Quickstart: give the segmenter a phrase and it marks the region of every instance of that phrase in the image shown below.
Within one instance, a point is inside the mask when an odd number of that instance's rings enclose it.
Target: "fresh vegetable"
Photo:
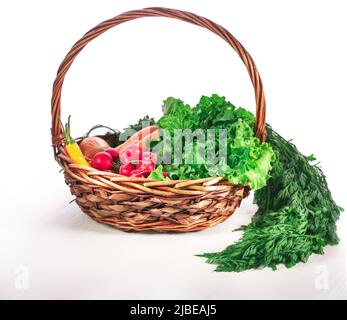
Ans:
[[[106,152],[110,154],[114,162],[118,161],[119,159],[119,154],[117,150],[113,148],[108,148],[104,150]]]
[[[126,164],[130,162],[136,162],[142,159],[142,148],[141,148],[135,144],[130,144],[127,149],[124,150],[120,155],[120,159],[123,164]]]
[[[120,160],[122,164],[119,169],[119,173],[126,176],[139,177],[147,177],[155,168],[155,163],[157,160],[157,155],[152,152],[143,152],[141,148],[134,144],[130,144],[124,151],[120,156]]]
[[[147,151],[143,151],[145,152],[142,152],[142,160],[145,161],[150,161],[154,163],[152,164],[156,164],[158,162],[157,155],[156,153]]]
[[[145,160],[141,160],[137,163],[136,168],[139,170],[144,171],[148,171],[150,172],[154,170],[155,168],[155,164],[149,159]]]
[[[159,137],[158,126],[150,126],[144,128],[137,132],[133,133],[133,135],[123,143],[115,148],[119,153],[120,155],[124,153],[124,151],[128,149],[130,145],[136,145],[143,149],[145,149],[150,142],[154,140],[159,140]],[[120,137],[124,138],[126,137],[122,136]]]
[[[271,177],[268,181],[266,186],[255,192],[255,202],[258,206],[258,210],[249,225],[237,229],[245,232],[241,239],[220,252],[201,254],[209,262],[217,265],[216,271],[241,271],[254,268],[269,267],[276,269],[277,265],[282,264],[290,268],[300,262],[306,262],[313,253],[322,254],[326,245],[336,245],[339,239],[336,233],[336,223],[342,210],[333,200],[324,175],[318,164],[311,164],[316,159],[312,156],[306,157],[299,152],[294,144],[284,139],[267,124],[267,140],[278,156],[271,172]]]
[[[171,179],[196,179],[224,175],[231,182],[235,184],[248,184],[253,189],[259,189],[265,186],[275,157],[273,150],[268,143],[262,143],[253,135],[254,117],[251,113],[242,108],[237,108],[224,98],[214,94],[210,97],[202,96],[196,107],[192,108],[180,100],[171,97],[165,100],[163,108],[164,115],[158,122],[158,126],[169,131],[171,135],[171,141],[175,143],[177,138],[174,134],[174,129],[186,129],[193,130],[202,129],[208,142],[203,144],[198,140],[194,140],[191,146],[184,146],[182,159],[181,163],[164,164],[164,168]],[[222,156],[222,149],[219,149],[219,132],[222,129],[226,131],[226,156]],[[221,157],[218,162],[212,161],[208,154],[208,147],[212,144],[216,145],[216,154]],[[207,130],[215,129],[214,140],[209,142]],[[199,161],[199,148],[203,148],[204,161]],[[186,163],[186,158],[194,158],[194,163]],[[173,147],[171,157],[173,160],[175,151]],[[155,147],[156,143],[151,144]]]
[[[228,157],[217,164],[206,165],[196,164],[168,164],[160,165],[149,174],[148,179],[165,180],[165,167],[171,179],[190,179],[225,174],[232,183],[249,183],[255,190],[255,202],[259,207],[250,224],[237,229],[244,232],[240,240],[220,252],[202,254],[198,256],[207,258],[207,262],[217,265],[216,271],[240,271],[257,268],[268,267],[276,269],[279,264],[291,267],[300,262],[305,262],[313,253],[322,254],[325,246],[337,244],[339,240],[336,231],[336,223],[342,210],[333,200],[323,173],[312,155],[307,157],[299,152],[293,143],[284,139],[267,124],[267,143],[261,144],[253,135],[254,115],[243,108],[236,108],[222,97],[214,95],[210,97],[202,97],[196,107],[192,108],[178,99],[170,98],[166,99],[163,106],[164,116],[157,122],[158,126],[169,130],[173,140],[173,129],[186,128],[194,130],[198,128],[209,129],[227,128]],[[196,154],[199,145],[197,141],[191,149],[183,152]],[[152,148],[159,144],[152,141]]]
[[[111,169],[113,165],[113,161],[112,156],[108,153],[103,151],[98,153],[92,158],[91,163],[92,167],[99,170],[104,171],[110,170]]]
[[[104,129],[108,129],[108,131],[103,135],[100,137],[108,143],[109,147],[115,147],[119,145],[119,138],[120,132],[108,126],[97,124],[98,125],[95,125],[91,128],[89,130],[85,135],[85,138],[90,136],[90,135],[94,130],[102,128]]]
[[[65,149],[67,153],[73,162],[86,166],[90,166],[90,165],[85,158],[79,146],[74,140],[71,136],[70,129],[70,120],[71,116],[68,117],[68,122],[65,126],[65,129],[62,123],[61,124],[61,128],[64,136],[65,142]]]
[[[193,111],[188,104],[185,104],[182,100],[173,98],[174,97],[168,97],[164,102],[162,109],[164,116],[160,118],[157,124],[160,128],[164,128],[170,131],[171,134],[173,134],[173,130],[176,129],[193,128],[193,123],[192,119],[193,115]]]
[[[131,173],[137,168],[130,162],[126,164],[120,166],[119,170],[119,174],[126,176],[131,176]]]
[[[148,177],[150,179],[163,181],[161,180],[168,180],[168,174],[164,171],[163,170],[163,166],[161,165],[159,165],[156,169],[152,171]]]
[[[95,154],[104,150],[110,147],[108,143],[106,141],[99,137],[93,136],[89,137],[89,136],[85,138],[80,142],[79,146],[85,158],[89,160],[93,158]]]

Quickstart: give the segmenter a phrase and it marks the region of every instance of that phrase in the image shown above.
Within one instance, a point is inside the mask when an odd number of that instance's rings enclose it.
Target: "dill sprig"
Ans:
[[[323,254],[323,250],[326,245],[334,245],[338,243],[339,239],[336,233],[336,223],[342,210],[333,200],[323,173],[318,165],[312,162],[316,160],[312,155],[307,157],[301,154],[293,143],[286,140],[267,125],[267,142],[271,145],[277,156],[271,174],[266,187],[255,191],[255,202],[258,206],[258,210],[249,225],[236,229],[244,232],[242,238],[219,253],[205,253],[198,256],[207,258],[207,262],[217,265],[216,271],[228,272],[233,271],[238,272],[255,268],[270,267],[275,270],[278,264],[283,264],[287,267],[291,267],[300,262],[306,262],[312,253]]]

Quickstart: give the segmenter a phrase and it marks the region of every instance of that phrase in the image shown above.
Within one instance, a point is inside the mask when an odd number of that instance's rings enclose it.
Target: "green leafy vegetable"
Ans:
[[[169,130],[171,134],[173,134],[173,130],[178,128],[182,129],[191,127],[191,122],[190,118],[192,111],[189,105],[185,104],[182,100],[173,98],[174,97],[170,97],[165,100],[162,108],[164,115],[157,123],[158,126]]]
[[[175,129],[227,129],[227,157],[221,159],[218,163],[192,164],[164,164],[151,173],[150,178],[164,181],[163,170],[169,173],[170,179],[193,179],[211,176],[225,175],[230,182],[244,184],[248,183],[255,190],[255,202],[258,206],[258,210],[249,225],[240,227],[244,235],[236,242],[220,252],[202,254],[198,256],[207,258],[207,262],[217,265],[216,271],[235,272],[266,267],[277,268],[281,263],[290,268],[300,262],[305,262],[313,253],[322,254],[326,245],[336,245],[339,241],[336,231],[336,223],[342,210],[333,200],[324,175],[319,166],[311,162],[316,160],[313,155],[305,156],[298,151],[294,144],[286,140],[267,125],[267,143],[262,143],[253,136],[254,115],[243,108],[235,106],[216,94],[209,97],[203,96],[195,107],[191,108],[178,99],[172,98],[165,100],[163,108],[164,115],[157,123],[160,127],[168,129],[173,140]],[[185,148],[183,156],[192,154],[196,159],[200,141],[194,140],[191,148]],[[217,153],[221,151],[217,140],[210,142],[216,145]]]
[[[164,180],[168,180],[168,178],[163,175],[163,166],[161,165],[159,165],[155,170],[151,171],[150,176],[149,174],[148,179],[158,180],[162,181]]]
[[[312,156],[306,157],[299,152],[295,145],[281,137],[268,124],[267,129],[267,142],[271,145],[277,156],[271,172],[272,177],[267,181],[267,186],[255,191],[255,201],[259,208],[249,225],[239,228],[245,232],[241,239],[221,252],[213,253],[206,253],[199,256],[207,258],[207,262],[217,265],[216,271],[241,271],[254,268],[269,267],[276,269],[277,265],[282,264],[290,268],[299,262],[306,262],[312,253],[322,254],[324,246],[337,244],[339,240],[336,231],[336,222],[342,210],[333,200],[323,173],[318,165],[309,163],[316,159]]]
[[[259,139],[253,136],[253,129],[247,122],[239,118],[236,124],[235,136],[233,142],[231,142],[231,149],[229,153],[228,161],[230,168],[226,172],[226,176],[231,183],[238,184],[249,184],[252,189],[259,189],[265,186],[271,168],[271,164],[275,159],[274,152],[268,143],[260,143]]]
[[[164,115],[157,123],[159,127],[169,131],[174,145],[172,156],[175,151],[176,142],[182,137],[176,136],[175,129],[190,129],[193,133],[203,129],[205,139],[203,143],[197,139],[193,140],[189,146],[186,142],[183,148],[182,162],[175,161],[171,164],[165,164],[164,169],[168,172],[170,179],[196,179],[219,175],[223,175],[231,182],[235,184],[247,184],[253,189],[259,189],[265,186],[271,169],[271,164],[275,158],[273,150],[268,143],[262,143],[253,135],[254,115],[243,108],[237,108],[223,97],[214,94],[210,97],[202,96],[198,104],[193,109],[181,100],[170,97],[164,101],[163,109]],[[226,156],[221,153],[219,130],[226,130]],[[220,160],[216,162],[210,161],[208,146],[211,142],[215,144],[213,149]],[[213,141],[208,140],[208,132],[211,128],[215,133]],[[197,150],[205,148],[201,157]],[[193,158],[192,162],[186,161]],[[202,157],[205,161],[199,161]]]

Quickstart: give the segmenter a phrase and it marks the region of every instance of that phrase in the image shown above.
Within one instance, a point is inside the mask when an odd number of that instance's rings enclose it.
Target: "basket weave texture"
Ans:
[[[64,59],[59,68],[53,86],[53,91],[51,104],[52,120],[51,136],[55,159],[63,169],[66,183],[70,186],[70,190],[81,210],[96,221],[110,225],[125,231],[152,231],[165,232],[169,231],[184,232],[202,230],[222,222],[232,215],[243,199],[248,195],[250,190],[248,186],[230,184],[221,177],[217,177],[194,180],[156,181],[145,178],[132,178],[109,172],[104,172],[88,167],[73,163],[64,150],[64,141],[60,126],[60,105],[63,83],[66,74],[77,55],[89,42],[107,30],[124,22],[143,17],[168,17],[188,22],[205,28],[213,32],[230,44],[240,57],[247,69],[255,91],[256,109],[255,134],[261,141],[265,141],[265,100],[261,79],[252,58],[236,38],[221,26],[205,18],[189,12],[165,8],[148,8],[144,9],[129,11],[101,23],[86,33],[71,49]]]

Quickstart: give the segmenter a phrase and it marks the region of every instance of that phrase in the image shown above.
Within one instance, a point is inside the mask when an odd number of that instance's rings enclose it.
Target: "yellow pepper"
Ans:
[[[79,146],[74,140],[71,136],[70,131],[70,117],[69,115],[68,122],[65,126],[65,130],[63,125],[61,122],[62,130],[65,139],[66,145],[65,147],[66,151],[73,162],[86,166],[90,166],[90,165],[85,158]]]

